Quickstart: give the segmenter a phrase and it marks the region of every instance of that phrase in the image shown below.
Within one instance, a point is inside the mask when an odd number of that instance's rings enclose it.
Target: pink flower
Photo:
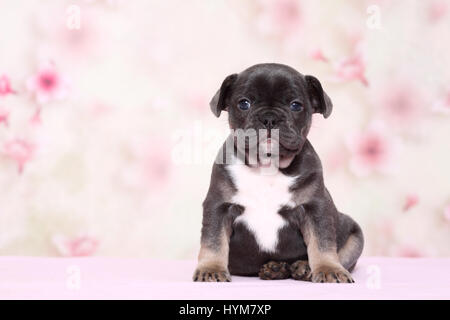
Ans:
[[[61,27],[56,30],[58,30],[55,41],[60,44],[65,53],[71,56],[78,57],[84,54],[91,54],[96,47],[97,46],[102,44],[99,38],[100,36],[96,25],[96,21],[89,12],[83,12],[79,27],[74,29],[67,28],[67,25]]]
[[[57,71],[53,65],[47,65],[40,68],[37,74],[30,77],[27,81],[27,86],[28,90],[34,94],[36,99],[37,99],[38,103],[43,104],[55,100],[61,100],[65,98],[68,92],[68,82],[66,78],[59,73]]]
[[[94,103],[93,103],[90,108],[90,110],[93,116],[96,117],[101,117],[106,115],[110,113],[113,109],[113,107],[105,103],[99,101]]]
[[[377,226],[377,230],[382,233],[384,239],[385,238],[392,238],[394,235],[395,227],[394,229],[394,224],[392,221],[388,220],[384,220]]]
[[[192,109],[200,112],[204,112],[209,111],[207,107],[205,106],[208,106],[209,100],[208,96],[202,92],[192,92],[187,95],[186,100],[188,106],[192,108]]]
[[[171,171],[170,160],[170,153],[165,147],[154,145],[150,151],[146,156],[144,164],[145,176],[148,182],[150,182],[152,187],[160,188],[162,186],[166,183],[169,177]]]
[[[316,48],[310,52],[310,57],[314,60],[325,62],[328,62],[329,60],[324,54],[322,50],[320,48]]]
[[[19,173],[23,172],[24,165],[31,159],[34,152],[35,146],[29,142],[21,139],[14,139],[9,141],[4,144],[3,151],[5,155],[17,162],[18,166]]]
[[[409,245],[404,245],[399,248],[397,252],[397,256],[404,257],[412,258],[416,258],[423,257],[424,255],[419,249],[413,246]]]
[[[450,204],[448,205],[444,208],[444,217],[449,223],[450,221]]]
[[[350,81],[357,80],[361,81],[364,86],[368,86],[369,85],[368,81],[365,76],[365,70],[366,68],[361,53],[354,53],[354,54],[338,63],[335,69],[335,76],[338,81]]]
[[[435,112],[445,114],[450,114],[450,90],[448,90],[443,96],[443,97],[438,100],[433,104],[432,109]]]
[[[366,130],[358,134],[353,135],[347,139],[347,146],[349,149],[351,154],[350,163],[350,168],[352,172],[359,176],[366,176],[374,172],[385,173],[391,170],[392,152],[392,146],[390,140],[386,135],[383,126],[377,123],[374,123]]]
[[[416,194],[411,194],[407,195],[404,203],[403,210],[404,212],[407,211],[418,204],[419,200],[419,196]]]
[[[6,95],[15,93],[15,92],[11,87],[9,78],[5,75],[1,75],[3,76],[0,76],[0,96],[4,96]]]
[[[58,251],[62,256],[74,257],[83,256],[89,256],[94,254],[98,247],[99,241],[96,239],[87,235],[77,236],[73,238],[68,238],[64,236],[60,235],[55,235],[52,240]]]
[[[33,114],[30,120],[30,123],[33,125],[40,125],[42,123],[41,116],[41,108],[37,108]]]
[[[428,10],[428,16],[429,20],[433,23],[438,21],[440,20],[447,14],[448,10],[448,5],[445,1],[439,0],[441,1],[434,1],[429,5]]]
[[[6,126],[10,125],[9,124],[9,111],[2,108],[0,108],[0,124],[2,123]]]
[[[260,0],[261,6],[261,13],[257,22],[259,30],[267,34],[274,34],[284,36],[291,36],[298,31],[302,24],[302,13],[299,2],[296,0]]]
[[[380,104],[381,110],[384,113],[388,120],[397,124],[409,125],[419,119],[419,116],[422,111],[424,102],[422,96],[414,86],[406,81],[398,82],[392,81],[384,91],[380,93],[381,101],[377,102]]]
[[[143,141],[139,139],[130,141],[129,146],[130,152],[135,158],[135,163],[125,167],[120,172],[120,179],[129,187],[152,191],[157,190],[161,192],[170,180],[170,176],[172,172],[171,150],[168,146],[166,138],[157,136],[159,137],[151,137],[149,141]]]
[[[330,151],[325,159],[327,168],[332,172],[338,170],[338,169],[346,164],[347,160],[346,156],[348,156],[343,152],[342,151],[342,146],[339,145],[334,148]]]

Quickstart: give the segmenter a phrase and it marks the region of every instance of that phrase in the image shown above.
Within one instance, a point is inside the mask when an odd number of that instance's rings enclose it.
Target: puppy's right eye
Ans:
[[[242,110],[248,110],[250,108],[251,104],[249,100],[247,99],[241,99],[238,103],[238,107]]]
[[[299,111],[303,110],[303,107],[301,103],[296,101],[295,101],[291,103],[290,108],[293,111]]]

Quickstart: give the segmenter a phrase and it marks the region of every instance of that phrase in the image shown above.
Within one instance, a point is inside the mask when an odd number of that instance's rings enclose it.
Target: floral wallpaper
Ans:
[[[301,0],[218,0],[122,1],[106,0],[76,1],[0,0],[0,255],[80,256],[94,255],[192,259],[196,257],[199,243],[203,200],[209,184],[210,171],[215,154],[227,134],[226,112],[218,120],[210,112],[208,103],[226,76],[260,62],[276,62],[288,64],[305,74],[318,77],[335,105],[330,119],[315,117],[309,138],[323,161],[326,183],[339,209],[355,218],[362,226],[366,239],[365,255],[420,257],[425,256],[448,256],[450,252],[450,50],[450,1],[434,0],[323,1]]]

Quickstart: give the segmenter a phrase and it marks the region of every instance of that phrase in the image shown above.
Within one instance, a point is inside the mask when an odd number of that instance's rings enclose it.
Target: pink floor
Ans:
[[[90,258],[47,258],[25,257],[0,257],[0,299],[450,299],[450,258],[440,259],[372,258],[362,258],[353,273],[356,284],[319,284],[290,280],[268,281],[245,277],[233,277],[232,283],[191,283],[191,275],[195,266],[195,261],[167,261],[146,259]]]

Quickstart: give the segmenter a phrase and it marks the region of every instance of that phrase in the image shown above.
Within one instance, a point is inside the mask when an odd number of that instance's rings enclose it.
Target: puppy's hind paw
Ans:
[[[271,261],[262,266],[258,274],[259,277],[264,280],[273,280],[286,279],[290,277],[289,265],[285,262],[281,262]]]
[[[200,269],[202,268],[195,270],[193,277],[193,281],[196,282],[229,282],[231,281],[231,277],[228,271],[226,270],[220,270]]]
[[[308,261],[300,260],[299,260],[290,265],[290,269],[291,273],[291,277],[296,280],[311,281],[311,270]]]

